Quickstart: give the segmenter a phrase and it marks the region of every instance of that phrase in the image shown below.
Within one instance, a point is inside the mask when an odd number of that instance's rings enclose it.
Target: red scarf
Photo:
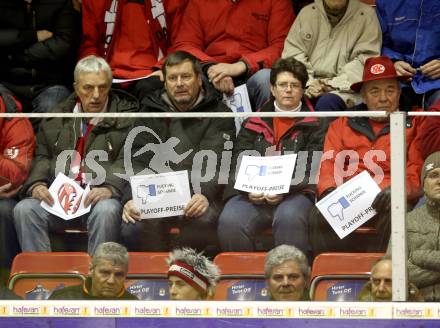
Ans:
[[[77,140],[75,149],[75,153],[71,163],[70,170],[73,175],[75,175],[74,179],[82,186],[86,185],[86,181],[84,171],[84,163],[85,147],[87,140],[94,125],[90,123],[84,124],[86,123],[81,122],[81,136]]]
[[[152,43],[158,60],[162,59],[166,55],[169,44],[168,37],[166,33],[167,30],[164,6],[161,0],[145,0],[144,4],[146,11]],[[104,22],[106,26],[106,32],[104,48],[104,56],[107,57],[113,44],[112,40],[115,33],[115,26],[120,24],[120,19],[123,6],[125,0],[111,0],[110,6],[108,10],[106,10],[104,17]]]

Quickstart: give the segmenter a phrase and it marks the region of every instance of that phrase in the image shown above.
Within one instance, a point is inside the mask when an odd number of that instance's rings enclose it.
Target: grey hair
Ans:
[[[208,289],[208,295],[213,295],[216,284],[219,278],[220,272],[218,267],[211,261],[205,256],[201,253],[197,253],[194,249],[188,248],[174,249],[167,260],[167,264],[170,265],[174,262],[177,261],[184,263],[194,268],[195,271],[207,279],[209,284]]]
[[[79,60],[75,67],[74,72],[74,81],[77,82],[81,73],[98,73],[103,70],[107,77],[110,82],[112,81],[112,71],[109,65],[104,58],[95,56],[94,55],[90,55]]]
[[[267,253],[265,260],[264,268],[266,279],[270,278],[272,270],[276,266],[283,264],[284,262],[293,260],[297,263],[303,275],[305,280],[308,281],[310,276],[310,268],[306,256],[299,249],[294,246],[286,245],[281,245],[274,248]]]
[[[376,265],[383,261],[392,261],[392,257],[391,254],[385,254],[378,259],[374,261],[371,267],[370,271],[372,272]]]
[[[92,261],[91,268],[95,268],[99,261],[104,260],[110,261],[115,264],[123,266],[128,268],[129,258],[127,250],[124,246],[115,242],[105,242],[98,245],[93,256]]]

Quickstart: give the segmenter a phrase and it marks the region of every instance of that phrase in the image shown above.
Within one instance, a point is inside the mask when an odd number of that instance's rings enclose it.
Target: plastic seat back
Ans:
[[[264,271],[264,262],[266,253],[262,252],[232,252],[228,253],[221,253],[215,257],[214,262],[220,268],[221,274],[220,279],[217,285],[214,300],[248,301],[259,300],[263,301],[269,298],[265,282]]]
[[[313,301],[356,301],[360,291],[365,283],[368,281],[372,264],[385,254],[382,253],[324,253],[317,256],[313,262],[311,278],[310,296]]]
[[[142,300],[169,300],[168,278],[167,280],[168,265],[165,263],[170,253],[164,252],[130,252],[129,255],[130,259],[127,279],[125,285],[128,291],[137,297]]]
[[[47,299],[53,290],[62,288],[68,286],[82,284],[88,275],[90,261],[90,257],[87,253],[79,252],[34,252],[30,253],[22,253],[17,255],[14,260],[12,266],[9,281],[9,288],[25,299]]]

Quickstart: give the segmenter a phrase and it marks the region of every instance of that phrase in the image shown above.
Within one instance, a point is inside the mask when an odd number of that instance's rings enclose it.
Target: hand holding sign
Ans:
[[[330,193],[319,201],[316,205],[321,213],[341,239],[348,235],[375,215],[376,211],[371,206],[376,196],[381,190],[371,177],[367,171],[363,171]]]
[[[166,173],[136,176],[131,177],[130,181],[132,192],[133,202],[128,202],[124,207],[123,218],[125,222],[134,222],[139,219],[144,219],[168,217],[186,214],[190,216],[197,215],[202,211],[207,210],[199,202],[191,203],[188,173],[187,171],[179,171]],[[190,209],[185,208],[190,205]]]
[[[200,194],[197,194],[193,195],[190,201],[186,206],[184,212],[184,214],[188,217],[192,217],[196,218],[201,216],[208,210],[209,206],[209,202],[207,198],[204,195]]]
[[[48,189],[45,185],[39,185],[34,188],[31,195],[41,201],[40,205],[49,212],[65,220],[69,220],[84,215],[90,211],[90,205],[85,205],[85,199],[87,198],[90,191],[90,186],[88,186],[84,189],[73,180],[61,173],[59,173],[56,178]]]
[[[297,154],[288,154],[290,155],[260,157],[256,156],[243,156],[241,162],[239,170],[234,188],[238,190],[244,191],[255,194],[274,195],[283,194],[289,192],[292,176],[296,162]],[[268,202],[272,202],[271,198]]]
[[[140,212],[136,207],[132,199],[124,205],[122,218],[125,223],[134,223],[137,221],[141,220],[141,216]]]
[[[50,206],[53,206],[54,202],[54,200],[49,191],[46,185],[43,185],[42,184],[35,186],[32,190],[32,197],[44,202]]]

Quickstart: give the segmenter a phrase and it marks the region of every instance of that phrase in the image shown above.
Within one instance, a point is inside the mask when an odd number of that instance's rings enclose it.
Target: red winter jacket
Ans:
[[[421,152],[424,159],[425,159],[432,153],[440,150],[440,116],[429,116],[425,118],[425,119],[422,125],[420,137],[421,141]],[[440,100],[435,105],[430,108],[430,111],[435,111],[440,112]]]
[[[114,77],[125,79],[135,78],[145,76],[153,72],[158,60],[159,48],[154,35],[163,31],[154,31],[147,23],[152,11],[145,6],[145,13],[140,12],[138,8],[139,4],[133,1],[127,4],[127,0],[119,0],[114,29],[112,38],[105,56],[105,41],[107,24],[103,21],[112,3],[112,0],[82,0],[82,15],[83,38],[79,53],[79,58],[94,55],[105,57],[112,69]],[[188,0],[164,0],[163,3],[165,12],[168,38],[164,39],[164,43],[168,46],[175,40],[179,25],[182,19],[183,11]],[[151,0],[144,0],[147,4]]]
[[[375,136],[366,117],[350,118],[346,117],[342,117],[331,123],[326,136],[324,146],[324,152],[321,164],[318,184],[317,188],[319,196],[330,188],[337,188],[337,181],[345,182],[366,169],[374,178],[379,178],[381,169],[383,172],[383,178],[379,185],[382,190],[391,185],[391,171],[390,136],[389,125],[387,125]],[[420,147],[417,136],[420,132],[423,117],[409,117],[407,120],[406,135],[407,147],[407,164],[406,168],[407,184],[407,196],[408,200],[416,200],[420,195],[420,174],[423,163],[423,160],[419,149]],[[343,151],[356,152],[359,158],[358,164],[356,167],[356,159],[352,152],[350,159],[341,155],[337,156]],[[343,173],[349,171],[349,166],[354,169],[352,173],[344,177]],[[364,104],[360,106],[359,110],[367,110]],[[340,160],[340,165],[335,165],[336,160]],[[378,157],[376,151],[381,151]],[[329,153],[325,154],[333,150],[333,154]]]
[[[0,118],[0,186],[8,183],[12,183],[12,187],[15,188],[21,185],[27,179],[32,160],[35,147],[35,136],[31,125],[28,119],[22,118],[12,118],[10,119]],[[0,112],[3,113],[6,111],[3,100],[0,96]]]
[[[190,0],[186,9],[184,18],[178,35],[173,50],[184,50],[191,53],[203,62],[214,62],[233,63],[241,59],[246,62],[251,74],[262,68],[268,68],[281,56],[286,36],[295,17],[292,7],[291,1],[287,0]]]

